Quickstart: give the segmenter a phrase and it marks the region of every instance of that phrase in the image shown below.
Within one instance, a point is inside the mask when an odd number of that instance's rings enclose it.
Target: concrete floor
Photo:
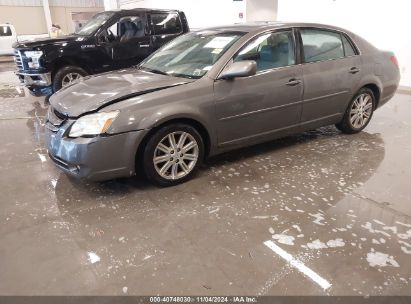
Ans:
[[[32,98],[18,83],[12,72],[13,63],[0,63],[0,245],[0,295],[117,295],[121,294],[146,295],[160,294],[179,295],[411,295],[411,187],[411,96],[398,94],[391,102],[378,111],[365,131],[351,136],[343,135],[329,127],[223,155],[210,160],[194,180],[174,188],[158,189],[141,180],[134,178],[87,185],[70,179],[59,171],[48,158],[43,143],[43,125],[46,108],[43,98]],[[284,258],[299,260],[290,264]],[[263,243],[273,241],[271,249]]]

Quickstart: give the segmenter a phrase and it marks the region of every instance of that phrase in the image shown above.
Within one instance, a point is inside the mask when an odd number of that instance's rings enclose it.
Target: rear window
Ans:
[[[2,25],[4,26],[0,26],[0,35],[1,37],[8,36],[12,36],[12,32],[10,26],[8,26]]]
[[[154,31],[155,34],[160,35],[173,34],[177,34],[181,32],[182,31],[182,27],[180,19],[177,13],[152,13],[151,16],[151,21]]]
[[[340,34],[332,31],[312,29],[301,29],[301,36],[303,44],[304,56],[305,62],[312,62],[328,60],[336,59],[344,57],[344,50],[343,45]]]

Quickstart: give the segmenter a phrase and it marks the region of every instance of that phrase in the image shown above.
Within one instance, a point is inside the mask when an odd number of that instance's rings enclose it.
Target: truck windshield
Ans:
[[[85,36],[89,35],[93,33],[100,27],[106,23],[113,15],[115,13],[111,12],[104,12],[94,16],[83,26],[76,31],[75,34]]]
[[[223,54],[245,33],[241,32],[226,32],[204,31],[190,33],[179,37],[154,53],[140,64],[139,68],[150,72],[188,78],[200,78],[206,74]]]

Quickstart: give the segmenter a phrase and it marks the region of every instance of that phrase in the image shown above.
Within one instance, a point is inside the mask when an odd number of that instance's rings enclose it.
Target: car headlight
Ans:
[[[29,69],[30,68],[39,68],[40,66],[39,62],[39,58],[43,55],[43,52],[41,51],[25,51],[24,53],[26,57],[30,58],[32,60],[28,62]]]
[[[119,111],[113,111],[111,112],[101,112],[93,114],[86,115],[78,119],[72,126],[69,133],[69,137],[77,137],[91,135],[97,135],[105,133],[109,128],[119,113]]]

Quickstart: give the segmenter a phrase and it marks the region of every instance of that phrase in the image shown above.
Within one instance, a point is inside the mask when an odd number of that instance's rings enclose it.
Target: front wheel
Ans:
[[[53,82],[52,84],[53,88],[53,92],[56,92],[62,88],[69,85],[75,81],[89,74],[83,69],[79,67],[75,66],[66,66],[59,69],[54,76]]]
[[[179,123],[168,125],[163,127],[153,134],[146,144],[143,155],[143,163],[145,175],[153,183],[159,186],[172,186],[187,181],[194,175],[200,164],[204,155],[204,144],[201,136],[195,128],[189,125]]]
[[[344,133],[351,134],[357,133],[363,130],[367,126],[371,119],[375,108],[375,97],[373,93],[370,89],[366,88],[362,88],[354,97],[350,103],[347,109],[341,122],[335,126]]]

